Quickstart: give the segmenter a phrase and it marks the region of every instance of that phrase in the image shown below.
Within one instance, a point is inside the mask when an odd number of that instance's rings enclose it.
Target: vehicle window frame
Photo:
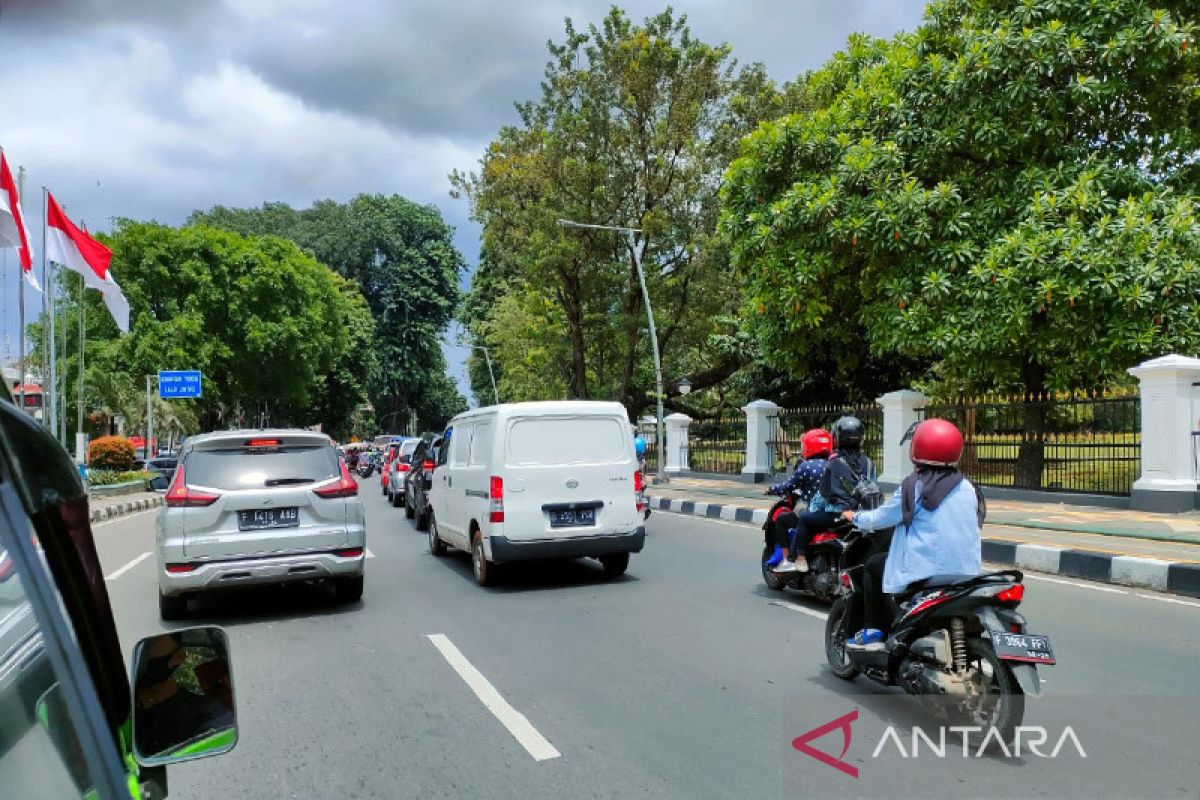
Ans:
[[[442,437],[442,445],[438,450],[438,457],[436,462],[436,466],[445,466],[449,460],[449,452],[450,448],[445,445],[447,438],[452,444],[454,439],[453,435],[454,427],[447,427]]]
[[[128,795],[127,778],[95,686],[71,629],[62,613],[57,585],[43,567],[32,542],[33,527],[11,483],[6,481],[0,484],[0,544],[14,561],[16,569],[40,630],[46,653],[50,660],[91,779],[98,784],[92,787],[102,797],[116,798]]]

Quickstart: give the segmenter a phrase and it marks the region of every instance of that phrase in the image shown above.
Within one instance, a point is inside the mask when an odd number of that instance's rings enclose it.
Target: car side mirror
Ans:
[[[238,739],[236,709],[228,640],[224,631],[215,625],[180,629],[143,639],[135,646],[133,658],[133,741],[135,758],[142,766],[158,766],[223,754],[233,749]]]

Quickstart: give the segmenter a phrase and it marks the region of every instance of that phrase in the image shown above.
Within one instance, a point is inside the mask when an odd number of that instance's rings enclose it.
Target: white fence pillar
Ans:
[[[693,419],[683,413],[674,413],[664,418],[667,440],[665,470],[669,474],[677,474],[689,471],[690,467],[689,452],[688,428]]]
[[[898,484],[912,471],[913,466],[908,454],[908,444],[901,445],[900,440],[911,425],[919,419],[918,410],[927,403],[927,397],[919,392],[908,390],[897,390],[879,397],[875,402],[883,408],[882,454],[883,463],[878,479],[881,483]]]
[[[773,470],[771,447],[769,443],[774,439],[776,426],[780,407],[770,400],[754,400],[742,409],[746,415],[746,448],[745,465],[742,470],[742,477],[757,483],[769,478]]]
[[[1196,384],[1200,379],[1200,359],[1174,354],[1148,361],[1127,371],[1140,382],[1141,436],[1141,475],[1132,487],[1131,506],[1136,509],[1165,512],[1192,510],[1197,507],[1196,446],[1192,432],[1200,429],[1200,388]]]

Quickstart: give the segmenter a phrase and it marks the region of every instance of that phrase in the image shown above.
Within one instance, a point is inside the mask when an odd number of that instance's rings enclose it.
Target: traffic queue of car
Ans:
[[[174,627],[168,632],[154,632],[136,645],[128,674],[91,529],[85,492],[68,454],[5,393],[0,398],[0,786],[14,797],[166,797],[168,764],[226,753],[239,737],[229,641],[219,626]],[[392,438],[386,442],[379,477],[381,493],[425,534],[434,557],[454,548],[469,553],[478,584],[494,583],[499,564],[530,559],[597,558],[609,576],[621,575],[644,542],[641,475],[625,410],[617,403],[566,401],[501,405],[460,413],[439,436]],[[212,593],[295,582],[325,585],[336,603],[356,603],[363,597],[367,548],[364,505],[347,459],[323,433],[293,429],[256,429],[205,433],[187,438],[172,464],[157,464],[164,501],[156,520],[157,589],[161,619],[174,622],[190,614],[192,603]]]

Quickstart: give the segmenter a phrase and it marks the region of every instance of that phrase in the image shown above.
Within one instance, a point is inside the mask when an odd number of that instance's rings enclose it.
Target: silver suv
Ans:
[[[183,449],[157,521],[156,553],[158,564],[160,615],[166,621],[186,615],[188,598],[199,593],[241,586],[313,580],[331,581],[337,599],[350,603],[362,598],[365,555],[364,512],[357,485],[329,438],[323,434],[295,430],[256,430],[213,433],[190,438]]]

